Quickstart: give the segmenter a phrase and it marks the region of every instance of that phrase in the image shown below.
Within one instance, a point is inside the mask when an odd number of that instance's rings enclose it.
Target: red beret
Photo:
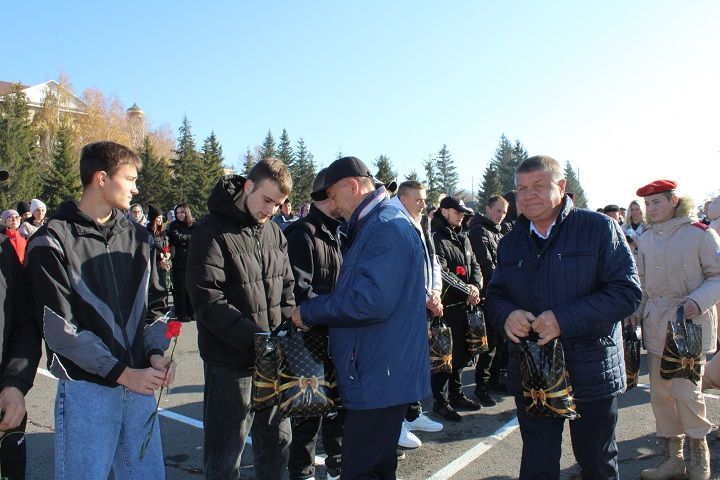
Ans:
[[[675,190],[677,186],[677,182],[670,180],[656,180],[644,186],[637,190],[636,194],[640,197],[645,197],[669,191]]]

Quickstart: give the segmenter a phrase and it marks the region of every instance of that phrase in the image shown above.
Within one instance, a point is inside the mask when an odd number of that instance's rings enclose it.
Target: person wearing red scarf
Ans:
[[[20,217],[17,211],[13,210],[5,210],[2,214],[2,222],[5,227],[5,234],[11,242],[17,254],[19,260],[21,264],[24,264],[24,260],[27,241],[19,232],[18,229],[20,225]]]

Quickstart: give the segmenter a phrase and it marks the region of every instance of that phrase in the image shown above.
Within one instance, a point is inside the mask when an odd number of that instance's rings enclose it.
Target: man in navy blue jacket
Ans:
[[[312,194],[314,201],[329,197],[349,220],[345,232],[343,263],[333,293],[307,299],[293,314],[293,322],[299,327],[322,325],[329,327],[331,353],[337,372],[340,393],[345,411],[344,437],[342,447],[342,477],[347,479],[364,478],[394,478],[397,464],[396,449],[402,422],[409,404],[429,394],[428,346],[424,276],[424,251],[418,233],[398,208],[388,204],[388,195],[383,185],[376,189],[374,179],[367,166],[356,157],[344,157],[332,163],[326,170],[324,185]]]
[[[559,478],[562,435],[565,420],[528,417],[521,391],[517,344],[534,331],[539,335],[541,346],[558,337],[563,347],[570,382],[580,418],[570,422],[573,451],[582,471],[582,478],[618,479],[615,427],[617,420],[617,397],[626,387],[621,331],[622,320],[634,312],[642,299],[635,263],[618,223],[602,214],[574,208],[572,201],[565,193],[566,182],[562,168],[556,160],[543,155],[526,159],[516,170],[515,179],[521,215],[512,231],[501,240],[498,249],[498,264],[488,288],[486,306],[490,319],[512,342],[509,348],[508,389],[515,397],[523,444],[520,479]]]

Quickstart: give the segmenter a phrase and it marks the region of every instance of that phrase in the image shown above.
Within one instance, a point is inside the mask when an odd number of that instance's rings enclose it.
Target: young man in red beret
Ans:
[[[686,473],[683,451],[683,444],[686,437],[690,440],[691,461],[686,476],[692,480],[710,478],[710,462],[706,437],[712,426],[707,417],[701,385],[684,378],[663,379],[660,374],[660,365],[666,339],[668,323],[676,314],[677,307],[683,304],[685,316],[703,327],[703,351],[708,354],[716,350],[716,316],[714,306],[720,299],[720,239],[714,231],[688,217],[695,205],[690,199],[676,196],[677,183],[670,180],[657,180],[639,189],[637,195],[644,198],[650,226],[637,240],[638,252],[637,261],[643,292],[643,302],[630,320],[635,325],[642,319],[643,339],[647,350],[651,389],[651,402],[656,421],[657,435],[666,441],[665,461],[656,468],[645,469],[640,478],[652,480],[684,477]]]

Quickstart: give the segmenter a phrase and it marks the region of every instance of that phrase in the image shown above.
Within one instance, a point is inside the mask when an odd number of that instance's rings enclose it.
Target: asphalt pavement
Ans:
[[[514,403],[511,397],[497,396],[499,405],[476,412],[463,412],[463,421],[455,424],[445,422],[445,428],[439,433],[415,432],[424,444],[419,449],[405,450],[407,457],[398,464],[398,477],[406,480],[441,479],[465,480],[492,479],[496,480],[517,478],[522,444],[515,418]],[[194,323],[184,324],[175,354],[178,370],[174,386],[162,399],[161,427],[167,479],[203,479],[202,450],[202,402],[203,380],[202,364],[197,349],[197,331]],[[649,391],[645,385],[630,391],[620,397],[617,433],[621,479],[639,478],[640,470],[659,464],[662,460],[660,447],[654,435],[654,420],[649,401]],[[44,357],[34,385],[27,398],[29,417],[27,440],[28,444],[28,479],[53,479],[53,445],[54,425],[53,414],[56,380],[48,376]],[[562,479],[571,479],[579,470],[572,454],[568,431],[566,427],[562,460]],[[720,423],[720,391],[706,391],[707,414],[713,423]],[[720,442],[712,432],[708,437],[712,458],[713,478],[720,478]],[[243,456],[243,478],[253,479],[252,447],[248,445]],[[473,372],[469,368],[463,377],[467,395],[472,395]],[[320,449],[317,478],[326,478]],[[639,382],[647,384],[648,378],[644,363]],[[431,401],[424,401],[426,411],[431,411]]]

